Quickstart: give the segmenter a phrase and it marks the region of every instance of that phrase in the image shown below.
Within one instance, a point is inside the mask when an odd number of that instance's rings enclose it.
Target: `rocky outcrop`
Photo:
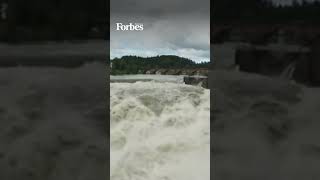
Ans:
[[[185,76],[184,79],[184,83],[189,85],[193,85],[200,86],[204,88],[209,88],[208,85],[208,77],[204,76]]]
[[[269,76],[282,76],[283,78],[292,79],[298,82],[311,86],[320,86],[320,72],[319,74],[320,62],[319,63],[320,54],[316,47],[310,51],[282,51],[262,49],[250,48],[245,49],[238,49],[236,52],[236,56],[235,63],[239,66],[239,70],[242,71],[261,74]]]

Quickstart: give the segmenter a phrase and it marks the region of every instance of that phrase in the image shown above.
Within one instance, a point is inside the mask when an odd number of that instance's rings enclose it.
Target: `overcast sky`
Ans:
[[[210,0],[138,0],[111,0],[111,50],[110,48],[111,58],[118,57],[125,55],[151,56],[160,55],[177,55],[183,57],[189,58],[197,62],[210,60]],[[116,31],[116,22],[127,23],[144,23],[144,31]]]

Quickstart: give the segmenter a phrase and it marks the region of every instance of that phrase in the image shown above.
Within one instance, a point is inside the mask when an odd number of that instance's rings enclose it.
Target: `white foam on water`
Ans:
[[[164,82],[137,82],[135,83],[111,83],[110,88],[110,108],[111,115],[110,130],[111,136],[110,143],[111,147],[110,156],[110,175],[112,180],[210,180],[210,90],[199,87],[182,84]]]
[[[211,71],[210,78],[214,95],[214,107],[211,107],[213,112],[214,120],[212,126],[213,149],[215,169],[215,179],[233,179],[286,180],[306,180],[319,179],[320,153],[319,131],[320,127],[319,117],[320,115],[320,88],[312,88],[281,78],[272,78],[256,74],[219,70],[221,71]]]
[[[109,162],[107,162],[107,135],[105,113],[106,115],[106,89],[102,79],[106,74],[104,64],[95,63],[72,69],[58,68],[28,67],[0,68],[0,154],[0,180],[27,179],[42,179],[51,180],[56,179],[63,180],[79,179],[77,180],[96,179],[100,179],[105,177]]]
[[[183,83],[184,83],[184,79],[183,81],[184,76],[182,75],[156,75],[150,74],[152,75],[143,74],[139,74],[137,75],[124,75],[110,76],[111,83],[112,82],[128,82],[145,81],[149,81],[164,82]]]

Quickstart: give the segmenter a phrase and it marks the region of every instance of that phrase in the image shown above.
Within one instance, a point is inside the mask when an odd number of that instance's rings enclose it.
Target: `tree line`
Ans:
[[[202,68],[206,68],[209,66],[209,62],[197,63],[187,58],[171,55],[164,55],[160,56],[150,57],[128,56],[124,56],[120,58],[115,58],[111,60],[112,67],[111,70],[111,74],[115,75],[128,74],[138,74],[143,73],[148,70],[155,69],[189,69]]]

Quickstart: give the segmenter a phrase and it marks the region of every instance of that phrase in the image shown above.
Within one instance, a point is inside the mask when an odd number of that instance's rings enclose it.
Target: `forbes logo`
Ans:
[[[120,23],[116,23],[116,30],[119,31],[143,31],[144,27],[143,29],[143,24],[141,23],[136,23],[132,24],[134,23],[126,24]]]

